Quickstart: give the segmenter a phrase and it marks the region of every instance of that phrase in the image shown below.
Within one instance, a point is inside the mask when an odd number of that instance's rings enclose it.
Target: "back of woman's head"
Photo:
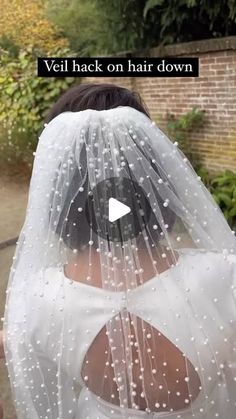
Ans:
[[[45,122],[47,123],[61,113],[67,111],[76,112],[88,109],[101,110],[106,110],[115,108],[119,106],[127,106],[132,107],[150,117],[149,113],[145,104],[138,92],[135,92],[123,87],[108,83],[82,83],[82,84],[71,87],[64,94],[63,93],[49,111]]]
[[[72,87],[62,95],[50,110],[46,119],[46,124],[63,112],[77,112],[92,109],[98,111],[113,109],[122,106],[127,106],[135,109],[143,114],[150,119],[149,113],[140,95],[125,88],[110,84],[87,84],[87,83]],[[88,177],[86,173],[87,163],[86,147],[84,146],[80,155],[79,167],[84,171],[85,181],[83,191],[78,193],[74,194],[80,177],[79,168],[75,170],[72,182],[68,187],[68,201],[73,195],[73,200],[66,204],[61,213],[55,232],[59,234],[67,246],[74,249],[81,249],[87,245],[88,239],[91,235],[90,227],[88,223],[85,211],[78,212],[78,209],[85,204],[90,187]],[[163,215],[164,221],[168,226],[170,231],[175,221],[175,218],[171,210],[166,207]],[[157,228],[152,234],[151,240],[157,243],[160,239],[161,228]],[[157,167],[150,159],[150,165],[160,177],[161,176]],[[96,247],[97,244],[97,235],[93,233],[92,241]],[[161,208],[163,203],[162,199],[158,198]],[[150,220],[155,224],[154,219],[151,214]],[[150,235],[147,230],[147,235],[150,240]]]

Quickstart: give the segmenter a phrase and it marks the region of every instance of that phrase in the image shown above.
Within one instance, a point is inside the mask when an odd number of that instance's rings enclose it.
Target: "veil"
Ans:
[[[230,279],[226,278],[222,290],[228,289],[229,296],[218,305],[212,303],[224,275],[224,261],[230,259],[236,262],[236,239],[221,211],[184,154],[146,115],[128,106],[120,106],[113,109],[98,111],[89,109],[78,112],[64,112],[45,125],[38,142],[30,184],[25,222],[20,233],[9,277],[4,322],[6,360],[18,417],[33,419],[91,419],[107,417],[89,412],[92,394],[101,408],[110,407],[110,417],[137,417],[141,415],[164,413],[172,419],[171,412],[182,412],[187,408],[194,412],[195,401],[211,402],[210,392],[221,370],[221,362],[227,361],[231,366],[236,364],[235,339],[235,301]],[[220,268],[212,280],[207,282],[207,273],[213,266],[219,259]],[[231,407],[235,406],[236,396],[227,386],[225,398],[230,398]],[[80,408],[78,401],[81,386],[88,392]],[[214,379],[209,380],[208,366],[214,357]],[[199,277],[193,273],[196,269],[204,271]]]

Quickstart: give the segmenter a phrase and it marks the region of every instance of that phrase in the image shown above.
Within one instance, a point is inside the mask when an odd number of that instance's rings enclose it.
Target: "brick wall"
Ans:
[[[198,41],[163,47],[153,48],[147,51],[140,51],[128,54],[134,57],[145,57],[184,56],[199,57],[200,73],[199,78],[160,78],[156,77],[108,78],[83,78],[82,82],[109,82],[135,90],[138,90],[148,106],[152,117],[164,131],[165,129],[167,111],[179,116],[191,110],[194,105],[205,111],[205,121],[204,126],[189,134],[189,146],[196,157],[213,173],[227,168],[236,171],[236,37],[228,37],[226,38]],[[116,55],[126,56],[127,52]]]

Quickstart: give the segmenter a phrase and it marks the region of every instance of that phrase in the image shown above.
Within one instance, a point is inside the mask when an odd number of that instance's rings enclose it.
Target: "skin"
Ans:
[[[138,359],[134,343],[138,343],[141,356],[137,364],[133,363],[132,372],[136,395],[133,400],[140,410],[144,410],[148,407],[153,412],[158,412],[183,409],[187,407],[185,399],[193,400],[199,395],[201,385],[199,377],[190,361],[159,331],[153,328],[142,320],[126,313],[134,344],[132,348],[132,360]],[[82,366],[82,377],[93,377],[93,379],[85,382],[92,392],[100,396],[105,400],[120,405],[117,383],[113,380],[115,376],[109,347],[108,339],[105,326],[97,335],[87,353]],[[100,265],[100,256],[93,250],[81,252],[64,267],[64,274],[69,278],[98,288],[103,286]],[[156,268],[159,274],[169,269],[171,264],[175,265],[178,260],[178,254],[173,255],[163,247],[158,254],[152,253],[152,257],[157,261]],[[137,274],[137,286],[151,279],[155,274],[148,253],[141,249],[139,253],[140,264],[143,269],[142,278]],[[146,336],[149,332],[152,336],[149,343],[151,353],[147,354],[146,347],[142,345],[144,329]],[[152,374],[151,355],[158,360],[157,370],[159,374]],[[0,358],[4,358],[3,331],[0,331]],[[186,376],[190,377],[191,389],[191,398],[189,395],[188,386],[184,379]],[[140,361],[146,368],[141,382],[140,377]],[[121,263],[117,270],[121,278],[124,267]],[[0,401],[0,419],[3,419],[3,407]],[[140,396],[144,388],[146,393],[144,398]],[[133,407],[130,396],[128,402],[129,407]],[[167,257],[163,259],[160,255],[164,251]],[[136,320],[136,329],[134,329],[134,320]],[[88,273],[91,279],[87,282]],[[160,407],[155,404],[158,400]],[[176,396],[178,391],[181,396]],[[90,262],[91,266],[88,272]]]
[[[138,363],[133,363],[132,370],[133,382],[135,386],[135,394],[132,402],[129,394],[128,401],[128,407],[134,407],[133,402],[141,410],[149,408],[151,412],[158,412],[183,409],[187,408],[186,399],[193,401],[199,395],[201,382],[198,375],[190,361],[185,357],[182,352],[159,331],[135,316],[131,317],[127,311],[126,316],[128,320],[125,324],[129,326],[133,341],[131,360],[138,359]],[[88,350],[83,363],[82,374],[89,389],[94,393],[109,402],[120,405],[117,384],[114,380],[115,376],[105,326],[98,334]],[[64,274],[69,278],[99,288],[103,287],[100,263],[100,256],[94,249],[79,254],[64,267]],[[175,265],[178,260],[178,254],[173,254],[163,247],[158,254],[153,249],[152,258],[156,260],[156,268],[159,274],[169,269],[171,264]],[[137,286],[148,280],[156,275],[147,251],[142,248],[139,252],[139,260],[143,270],[142,278],[136,274]],[[148,343],[151,351],[147,354],[147,346],[143,344],[143,334],[152,336]],[[121,262],[116,269],[121,279],[124,266]],[[140,374],[141,363],[146,367],[141,381]],[[156,362],[156,373],[153,373],[153,358]],[[141,355],[138,356],[135,344],[138,344]],[[161,257],[162,252],[166,253],[166,259]],[[145,397],[141,397],[144,388],[146,393]],[[191,386],[191,396],[187,386]],[[91,264],[89,273],[88,271],[89,261]],[[184,379],[189,376],[189,383]],[[86,281],[88,274],[91,279]],[[124,283],[121,290],[126,288]],[[85,376],[93,378],[87,380]]]

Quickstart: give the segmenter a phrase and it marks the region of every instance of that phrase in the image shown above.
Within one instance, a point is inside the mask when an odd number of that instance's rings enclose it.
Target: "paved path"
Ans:
[[[0,243],[11,238],[17,237],[23,224],[27,202],[28,194],[28,183],[17,178],[13,181],[8,178],[2,177],[0,179]],[[0,316],[3,318],[5,302],[5,293],[7,285],[10,268],[15,249],[14,245],[4,247],[0,246]],[[0,397],[3,401],[4,407],[4,419],[12,419],[14,416],[14,410],[11,401],[11,395],[8,377],[7,376],[7,370],[3,360],[0,360]],[[2,328],[2,323],[1,321],[0,326]]]

